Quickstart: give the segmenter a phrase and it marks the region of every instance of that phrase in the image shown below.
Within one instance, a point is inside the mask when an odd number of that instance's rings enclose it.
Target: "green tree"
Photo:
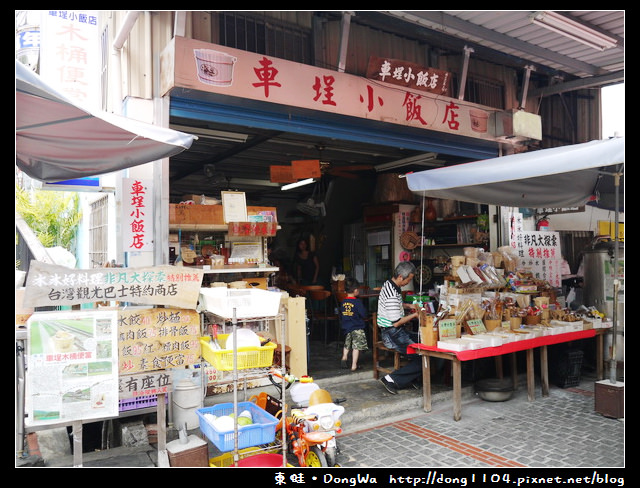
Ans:
[[[46,247],[60,246],[75,254],[75,242],[78,226],[82,217],[79,207],[79,199],[77,193],[73,192],[42,191],[36,190],[30,191],[23,189],[16,185],[16,210],[35,233],[42,244]]]

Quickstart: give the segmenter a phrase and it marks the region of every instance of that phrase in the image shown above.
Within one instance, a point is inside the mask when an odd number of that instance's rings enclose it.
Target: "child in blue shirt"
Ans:
[[[365,332],[367,312],[363,302],[358,298],[359,292],[359,285],[358,281],[352,278],[347,278],[345,282],[345,290],[347,295],[340,305],[341,326],[344,333],[346,334],[341,362],[341,367],[345,369],[348,367],[348,359],[349,351],[352,351],[351,371],[355,371],[362,368],[358,363],[360,351],[368,350],[367,340]]]

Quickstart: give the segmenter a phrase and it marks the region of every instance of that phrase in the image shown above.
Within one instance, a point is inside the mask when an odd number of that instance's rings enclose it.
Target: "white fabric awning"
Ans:
[[[448,199],[485,204],[530,208],[580,206],[606,195],[608,202],[613,186],[612,172],[622,172],[625,154],[624,137],[605,140],[597,140],[586,143],[545,149],[407,174],[406,178],[409,189],[427,197]]]
[[[135,166],[175,155],[189,148],[194,139],[192,135],[103,112],[90,111],[80,107],[49,86],[37,74],[16,60],[16,165],[30,177],[43,181],[50,182],[103,174]]]

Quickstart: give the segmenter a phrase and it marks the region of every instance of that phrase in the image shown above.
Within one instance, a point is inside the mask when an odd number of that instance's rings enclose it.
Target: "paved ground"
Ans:
[[[524,374],[511,400],[503,402],[486,402],[475,396],[472,383],[463,379],[463,404],[461,421],[454,422],[450,386],[442,382],[434,382],[433,410],[427,414],[422,408],[422,392],[411,389],[400,391],[398,395],[389,395],[368,369],[358,372],[332,371],[328,375],[316,368],[317,383],[331,392],[333,398],[345,398],[344,431],[338,438],[340,450],[338,461],[343,468],[341,473],[361,473],[365,467],[394,469],[419,468],[439,469],[441,473],[453,468],[468,468],[479,473],[487,469],[516,470],[544,468],[553,473],[569,473],[565,468],[597,469],[599,474],[624,475],[625,459],[625,420],[609,418],[595,411],[594,398],[595,376],[587,371],[583,372],[579,386],[562,388],[551,384],[549,397],[541,397],[540,385],[536,385],[536,398],[531,403],[527,397]],[[166,466],[166,459],[160,456],[156,445],[144,443],[136,447],[120,447],[83,454],[83,467],[143,467]],[[16,466],[73,467],[73,455],[61,455],[42,460],[35,456],[17,460]],[[339,359],[332,353],[327,355],[324,369],[339,368]],[[209,457],[221,454],[209,442]],[[176,437],[175,431],[169,430],[168,441]],[[614,485],[610,477],[605,484]],[[192,434],[200,434],[197,428]]]
[[[608,418],[594,411],[594,381],[585,379],[579,387],[563,389],[552,386],[549,397],[538,397],[532,403],[527,400],[526,388],[521,388],[507,402],[487,402],[475,397],[463,403],[462,420],[455,422],[452,417],[452,406],[450,402],[439,402],[431,412],[357,432],[347,433],[339,439],[341,449],[340,464],[345,467],[457,467],[485,468],[490,467],[554,467],[624,467],[624,420]]]

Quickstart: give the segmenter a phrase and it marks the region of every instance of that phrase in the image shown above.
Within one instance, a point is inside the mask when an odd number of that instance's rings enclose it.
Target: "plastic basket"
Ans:
[[[250,425],[238,426],[238,449],[243,449],[273,442],[275,439],[275,432],[278,421],[275,417],[251,402],[239,402],[237,406],[237,411],[249,410],[254,422]],[[229,415],[233,413],[233,403],[224,403],[196,410],[199,419],[200,431],[222,452],[228,452],[234,450],[234,431],[232,430],[223,432],[219,431],[206,419],[205,414],[211,414],[217,416]]]
[[[243,289],[237,289],[221,287],[215,287],[213,288],[201,288],[199,298],[201,307],[205,310],[223,318],[232,319],[235,311],[235,318],[240,319],[267,317],[272,317],[278,315],[282,293],[253,288]]]
[[[262,346],[237,347],[237,369],[262,368],[270,367],[273,363],[274,352],[278,345],[272,342],[270,342]],[[205,360],[220,371],[231,371],[234,367],[234,349],[214,349],[211,344],[209,337],[200,337],[202,355]],[[226,343],[225,341],[229,334],[219,334],[220,343]]]
[[[157,395],[147,395],[133,398],[123,399],[119,399],[119,411],[126,411],[145,408],[155,406],[157,406]],[[168,395],[165,395],[165,403],[168,403]]]

